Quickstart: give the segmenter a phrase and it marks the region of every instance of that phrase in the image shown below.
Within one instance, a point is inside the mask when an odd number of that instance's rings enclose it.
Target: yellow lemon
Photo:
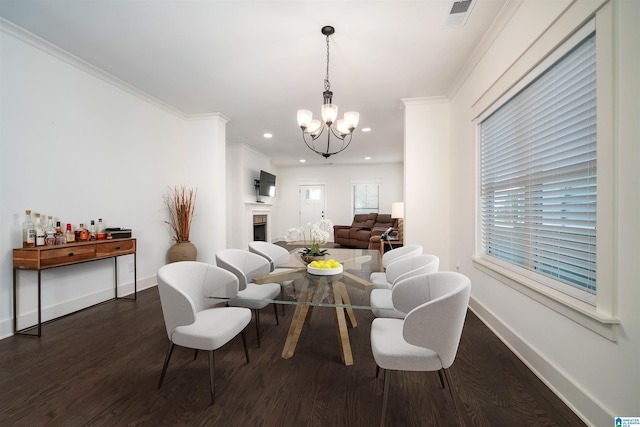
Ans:
[[[309,265],[313,268],[319,268],[319,264],[318,261],[314,261],[316,260],[312,261]]]

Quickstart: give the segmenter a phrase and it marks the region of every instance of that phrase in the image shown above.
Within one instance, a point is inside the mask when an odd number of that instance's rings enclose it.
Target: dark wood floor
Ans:
[[[348,367],[341,364],[331,309],[316,309],[300,340],[295,356],[285,361],[280,356],[293,310],[289,307],[280,326],[275,326],[273,309],[263,310],[262,348],[256,348],[255,329],[248,329],[251,362],[246,365],[240,339],[236,339],[216,352],[217,376],[217,402],[210,407],[207,360],[204,353],[194,362],[192,350],[176,348],[162,389],[156,389],[167,344],[157,287],[139,292],[137,301],[113,300],[44,325],[42,338],[12,337],[0,341],[0,425],[5,426],[155,426],[159,425],[280,426],[377,426],[380,418],[382,380],[375,378],[375,363],[371,354],[369,337],[372,315],[369,311],[357,310],[358,327],[350,330],[355,365]],[[584,424],[492,334],[473,314],[469,311],[456,363],[450,368],[463,418],[468,426],[576,426]],[[458,424],[447,391],[440,388],[437,373],[412,373],[393,375],[389,403],[388,426],[454,426]]]

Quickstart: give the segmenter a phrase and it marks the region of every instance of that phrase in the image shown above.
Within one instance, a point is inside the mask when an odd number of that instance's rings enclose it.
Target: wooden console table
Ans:
[[[124,238],[123,239],[105,240],[72,243],[58,246],[44,246],[32,248],[19,248],[13,249],[13,297],[14,319],[14,334],[19,335],[41,336],[42,321],[41,316],[41,271],[48,269],[104,259],[114,258],[115,274],[115,299],[122,298],[118,296],[118,268],[117,257],[132,254],[134,258],[134,292],[133,297],[125,298],[135,300],[137,296],[136,259],[136,238]],[[36,327],[35,325],[19,330],[17,328],[18,313],[17,300],[17,270],[36,270],[38,286],[38,313],[37,334],[30,334],[23,332]]]

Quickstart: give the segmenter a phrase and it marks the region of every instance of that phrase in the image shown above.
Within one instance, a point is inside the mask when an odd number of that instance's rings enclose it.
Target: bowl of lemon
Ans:
[[[315,275],[334,275],[339,274],[343,272],[343,266],[338,262],[332,259],[330,259],[325,261],[326,260],[313,261],[307,265],[307,269],[308,273]]]

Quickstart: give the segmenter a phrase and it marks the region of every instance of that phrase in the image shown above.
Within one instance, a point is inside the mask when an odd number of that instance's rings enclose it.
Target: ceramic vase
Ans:
[[[196,261],[197,255],[197,249],[194,244],[188,241],[184,242],[180,242],[176,243],[169,249],[168,254],[169,261],[170,263],[182,261]]]
[[[302,262],[306,264],[308,264],[314,261],[324,260],[325,259],[325,255],[312,255],[304,254],[300,253],[299,255]]]

